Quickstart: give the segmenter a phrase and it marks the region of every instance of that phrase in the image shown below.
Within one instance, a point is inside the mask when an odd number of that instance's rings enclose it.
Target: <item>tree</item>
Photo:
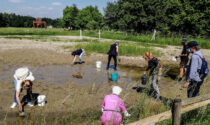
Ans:
[[[117,26],[117,22],[118,18],[117,17],[119,8],[118,10],[118,5],[115,1],[114,3],[109,2],[108,1],[107,6],[104,10],[104,21],[106,25],[107,25],[112,29],[119,29],[118,24]]]
[[[63,22],[65,27],[73,27],[73,29],[77,28],[76,25],[76,19],[78,15],[79,10],[78,9],[76,5],[74,3],[73,6],[69,6],[71,7],[67,6],[63,11]]]
[[[87,6],[88,7],[84,8],[80,11],[79,12],[77,18],[77,27],[81,28],[82,29],[97,29],[101,27],[103,22],[103,17],[101,13],[99,11],[97,7]]]

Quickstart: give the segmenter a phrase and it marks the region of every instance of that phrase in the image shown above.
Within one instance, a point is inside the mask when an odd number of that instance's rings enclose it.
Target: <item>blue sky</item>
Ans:
[[[62,13],[63,9],[67,6],[71,6],[73,3],[76,4],[79,9],[81,9],[89,5],[96,6],[98,6],[99,11],[102,13],[103,13],[103,8],[105,8],[107,3],[108,2],[112,2],[116,0],[0,0],[0,12],[15,13],[21,15],[27,15],[35,17],[42,17],[57,18],[62,17]]]

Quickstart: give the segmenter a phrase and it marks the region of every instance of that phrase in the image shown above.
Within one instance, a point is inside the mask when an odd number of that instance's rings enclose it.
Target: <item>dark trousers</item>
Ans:
[[[114,60],[114,69],[117,69],[117,56],[115,55],[109,55],[108,58],[107,70],[109,68],[111,59],[112,57]]]
[[[192,80],[191,80],[187,90],[187,94],[188,98],[190,98],[194,97],[199,96],[200,86],[202,85],[203,81],[203,80],[199,82]]]
[[[27,90],[27,102],[31,102],[32,100],[32,86],[30,86]]]

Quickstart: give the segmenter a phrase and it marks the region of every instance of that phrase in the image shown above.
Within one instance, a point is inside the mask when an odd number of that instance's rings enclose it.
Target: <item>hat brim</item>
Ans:
[[[35,79],[31,71],[30,73],[29,71],[29,75],[24,79],[27,80],[34,81]]]

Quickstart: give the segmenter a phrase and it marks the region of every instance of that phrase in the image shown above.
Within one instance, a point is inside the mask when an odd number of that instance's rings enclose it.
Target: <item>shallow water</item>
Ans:
[[[97,69],[94,65],[90,65],[78,64],[73,66],[69,65],[54,65],[42,66],[36,67],[38,66],[27,66],[33,73],[37,82],[40,82],[50,84],[58,84],[67,83],[71,81],[72,81],[79,84],[90,84],[94,83],[96,84],[112,82],[110,80],[110,73],[112,72],[118,72],[119,76],[117,83],[126,83],[130,84],[135,83],[140,83],[141,79],[141,75],[143,74],[143,70],[139,68],[133,67],[128,67],[118,66],[118,70],[116,71],[112,69],[106,70],[106,65],[103,64],[101,69]],[[15,71],[18,67],[11,67],[7,65],[3,65],[1,68],[0,75],[0,81],[12,81],[13,79],[13,75]],[[172,81],[168,78],[164,78],[163,81],[168,82]]]

